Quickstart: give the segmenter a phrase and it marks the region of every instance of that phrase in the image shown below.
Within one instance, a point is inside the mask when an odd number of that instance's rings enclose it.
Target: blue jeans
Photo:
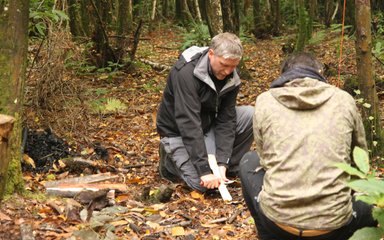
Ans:
[[[372,227],[377,226],[377,222],[372,218],[372,206],[360,201],[353,201],[353,209],[354,213],[353,216],[348,224],[340,228],[319,236],[311,237],[300,237],[289,233],[280,228],[272,221],[266,217],[259,206],[257,198],[262,188],[265,171],[260,166],[260,159],[256,152],[250,151],[243,156],[240,163],[240,176],[242,187],[243,196],[250,212],[255,222],[259,240],[297,240],[301,239],[306,240],[347,240],[357,230],[364,227]]]

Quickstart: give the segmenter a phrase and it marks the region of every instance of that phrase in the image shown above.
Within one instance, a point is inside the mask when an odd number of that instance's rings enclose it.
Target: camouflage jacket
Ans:
[[[351,190],[344,184],[350,177],[341,170],[334,166],[335,163],[351,163],[351,151],[355,145],[366,149],[366,142],[363,124],[354,100],[349,94],[338,88],[317,80],[309,78],[295,79],[280,87],[273,88],[259,96],[256,101],[254,120],[254,133],[257,151],[260,155],[262,167],[266,170],[263,187],[258,199],[262,210],[267,217],[276,222],[303,229],[336,229],[346,224],[352,216]]]

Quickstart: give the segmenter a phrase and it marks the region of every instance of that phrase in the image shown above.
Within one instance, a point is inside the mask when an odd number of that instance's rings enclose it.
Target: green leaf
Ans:
[[[371,194],[384,194],[384,181],[379,180],[375,179],[368,179],[366,180],[358,180],[352,181],[346,184],[349,186],[349,187],[359,192],[361,192]]]
[[[356,200],[359,200],[364,202],[368,204],[374,205],[375,204],[379,201],[379,196],[375,195],[375,196],[368,195],[370,196],[364,195],[358,195],[357,197],[356,195]]]
[[[53,13],[58,16],[62,19],[65,20],[69,20],[69,18],[65,12],[58,10],[54,10],[56,9],[52,10],[52,14]]]
[[[381,238],[382,231],[380,229],[372,227],[367,227],[360,229],[353,234],[353,236],[348,240],[380,240]]]
[[[367,108],[371,108],[371,104],[367,103],[365,103],[364,102],[363,107]]]
[[[372,212],[374,219],[376,219],[379,223],[380,226],[384,227],[384,208],[381,208],[375,207]]]
[[[359,147],[355,147],[353,151],[353,155],[354,161],[359,169],[361,171],[365,174],[367,174],[369,170],[369,157],[367,152],[361,148]]]
[[[354,92],[356,95],[360,95],[361,93],[361,91],[357,89],[358,90],[354,90]]]
[[[366,178],[366,176],[361,172],[357,169],[352,167],[348,164],[344,163],[337,163],[339,164],[335,164],[335,166],[346,172],[350,175],[354,175],[359,177],[362,178]]]

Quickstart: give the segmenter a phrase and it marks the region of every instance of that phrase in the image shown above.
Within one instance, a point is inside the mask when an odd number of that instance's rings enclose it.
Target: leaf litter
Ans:
[[[160,178],[157,172],[159,138],[156,132],[155,122],[157,109],[166,80],[167,71],[155,70],[145,64],[139,64],[135,71],[128,73],[118,73],[111,78],[88,75],[82,76],[67,75],[77,84],[77,89],[88,89],[82,92],[81,101],[69,99],[62,105],[71,104],[71,111],[58,111],[57,108],[45,109],[30,107],[26,109],[27,125],[32,129],[47,129],[59,139],[53,142],[62,143],[64,155],[56,158],[48,158],[45,152],[40,156],[26,153],[23,174],[29,196],[12,196],[0,205],[0,239],[19,239],[28,236],[38,239],[250,239],[255,239],[257,235],[253,221],[242,198],[240,183],[237,178],[233,184],[227,185],[234,201],[224,202],[217,191],[202,194],[189,189],[182,183],[172,184]],[[270,83],[279,75],[279,66],[286,56],[282,49],[282,41],[278,39],[245,42],[245,62],[253,80],[244,80],[238,100],[239,105],[253,105],[258,94],[266,90]],[[178,34],[170,29],[163,29],[158,32],[147,33],[147,38],[139,43],[138,58],[170,67],[180,54]],[[49,184],[57,184],[61,181],[72,181],[78,177],[82,189],[87,185],[91,190],[75,194],[71,199],[46,194]],[[117,99],[126,106],[123,110],[111,114],[91,111],[85,102],[99,99]],[[324,41],[320,47],[309,46],[329,68],[334,71],[337,65],[335,46],[330,39]],[[350,53],[345,57],[342,67],[344,74],[355,74],[354,54]],[[96,183],[92,186],[85,179],[94,175],[109,174],[117,177]],[[333,74],[328,81],[337,86],[343,85]],[[116,189],[116,184],[124,184],[127,189]],[[353,42],[346,42],[347,47],[353,47]],[[168,199],[163,198],[164,193],[168,194]],[[40,145],[44,145],[48,141],[43,141]],[[49,160],[43,163],[44,157]],[[42,168],[36,170],[36,165]]]

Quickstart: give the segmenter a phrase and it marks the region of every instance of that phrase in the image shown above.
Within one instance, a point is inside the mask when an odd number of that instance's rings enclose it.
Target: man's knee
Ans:
[[[240,125],[243,130],[252,128],[252,123],[254,112],[254,107],[250,106],[238,106],[240,107],[236,107],[237,119],[238,125]]]

